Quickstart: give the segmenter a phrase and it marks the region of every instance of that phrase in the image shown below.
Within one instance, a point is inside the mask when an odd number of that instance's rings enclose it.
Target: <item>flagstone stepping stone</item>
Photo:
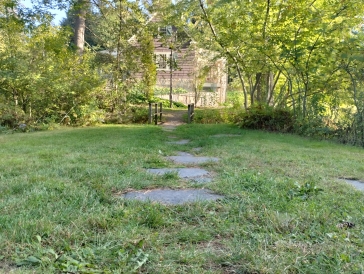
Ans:
[[[166,142],[169,144],[175,144],[182,145],[187,144],[191,141],[190,140],[184,139],[182,140],[176,141]]]
[[[164,125],[162,128],[163,131],[170,132],[174,131],[177,127],[178,126],[170,125]]]
[[[212,178],[206,177],[193,177],[192,180],[193,182],[203,184],[207,183],[211,183],[212,182]]]
[[[219,161],[219,158],[215,157],[211,157],[195,156],[191,154],[183,152],[179,152],[178,155],[179,156],[172,156],[166,157],[169,159],[178,164],[200,164],[210,162],[215,162]]]
[[[353,186],[358,190],[364,191],[364,182],[363,182],[356,180],[344,179],[345,182]]]
[[[178,154],[176,155],[181,156],[190,156],[194,157],[194,155],[186,152],[180,152],[182,151],[176,153]]]
[[[167,205],[178,205],[202,201],[214,201],[225,198],[224,196],[216,194],[209,190],[205,189],[185,189],[181,190],[163,189],[153,189],[155,190],[136,191],[132,191],[127,193],[122,196],[125,199],[130,200],[134,200],[154,202],[158,202]]]
[[[202,147],[195,147],[197,148],[192,148],[192,151],[196,152],[200,152],[202,149]]]
[[[191,178],[196,177],[209,176],[209,172],[203,169],[197,168],[158,168],[160,169],[154,168],[156,169],[147,169],[148,172],[158,175],[162,175],[175,172],[177,173],[179,178]]]
[[[216,135],[215,135],[210,136],[216,138],[229,137],[234,137],[241,136],[243,135],[235,134],[218,134]]]

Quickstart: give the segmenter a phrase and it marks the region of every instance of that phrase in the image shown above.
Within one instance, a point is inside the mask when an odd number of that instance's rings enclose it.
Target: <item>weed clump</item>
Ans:
[[[323,189],[319,188],[312,182],[307,182],[302,185],[301,185],[297,182],[295,182],[295,187],[289,190],[288,194],[288,198],[291,200],[296,197],[298,197],[302,199],[302,200],[306,200],[313,196],[318,194],[319,192],[323,191]]]

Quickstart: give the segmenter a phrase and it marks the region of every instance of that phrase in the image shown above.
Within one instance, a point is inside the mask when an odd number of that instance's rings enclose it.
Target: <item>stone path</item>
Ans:
[[[151,189],[153,190],[139,191],[132,191],[124,194],[123,199],[146,201],[153,202],[157,202],[162,204],[171,205],[183,204],[187,203],[203,201],[213,201],[224,198],[222,195],[218,195],[207,189],[181,189],[177,190],[169,189]],[[188,180],[197,183],[211,183],[213,175],[203,169],[195,167],[186,167],[184,168],[156,168],[146,169],[147,172],[157,175],[163,175],[175,172],[179,178]],[[216,157],[211,157],[195,156],[192,154],[184,152],[178,152],[176,156],[165,157],[169,160],[177,164],[188,165],[196,165],[211,162],[216,162],[220,159]],[[163,130],[168,132],[173,131],[180,125],[183,124],[182,119],[183,112],[178,112],[177,115],[167,116],[167,122],[162,124]],[[182,140],[170,141],[166,144],[183,145],[188,144],[191,140],[183,139]],[[202,148],[198,147],[191,150],[193,151],[201,151]],[[174,136],[169,136],[170,139],[174,139]]]
[[[357,189],[358,190],[364,191],[364,182],[363,182],[356,180],[343,179],[345,182],[351,185]]]
[[[160,175],[164,175],[169,173],[173,173],[175,172],[179,178],[188,179],[195,182],[200,183],[207,183],[212,181],[212,175],[207,171],[203,169],[199,168],[161,168],[159,169],[147,169],[148,172],[153,174]]]
[[[155,190],[138,191],[130,192],[124,195],[124,199],[128,199],[144,201],[157,202],[168,205],[175,205],[203,201],[213,201],[224,198],[223,196],[215,194],[208,190],[204,189],[184,189],[180,190],[164,189],[153,189]]]
[[[178,152],[178,156],[172,156],[166,157],[169,159],[178,164],[186,164],[190,165],[201,164],[209,162],[215,162],[219,161],[219,158],[213,157],[194,156],[194,155],[187,153],[182,152]]]
[[[183,116],[185,112],[186,114],[186,110],[178,110],[176,111],[166,112],[164,116],[166,119],[166,123],[165,121],[162,125],[162,129],[169,132],[173,131],[180,125],[185,124],[183,121]]]
[[[183,140],[174,141],[166,142],[169,144],[173,144],[182,145],[187,144],[191,141],[190,140],[182,139]]]

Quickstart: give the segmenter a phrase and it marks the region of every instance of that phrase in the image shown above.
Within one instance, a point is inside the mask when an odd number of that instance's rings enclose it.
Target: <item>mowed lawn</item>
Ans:
[[[174,132],[166,132],[155,126],[107,126],[84,128],[67,128],[54,131],[0,135],[0,273],[364,273],[364,194],[345,183],[339,178],[352,178],[364,180],[364,149],[308,139],[295,136],[244,130],[228,125],[192,125],[179,126]],[[207,188],[226,197],[218,202],[203,202],[174,206],[123,200],[120,196],[127,191],[154,188]],[[195,184],[170,175],[158,176],[147,173],[145,168],[174,167],[179,166],[166,160],[164,156],[175,155],[180,150],[198,155],[220,157],[219,163],[210,163],[200,166],[214,174],[214,182],[207,184]],[[186,145],[167,144],[171,136],[192,141]],[[351,229],[338,227],[343,221],[355,224]],[[201,148],[197,153],[192,148]]]

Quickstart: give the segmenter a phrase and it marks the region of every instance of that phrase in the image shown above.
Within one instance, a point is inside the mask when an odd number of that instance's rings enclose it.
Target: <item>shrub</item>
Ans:
[[[87,126],[99,124],[104,122],[105,116],[105,112],[97,107],[95,104],[90,104],[88,105],[80,106],[75,113],[73,113],[74,119],[75,117],[75,122],[80,125],[87,125]]]
[[[162,99],[157,97],[153,97],[150,102],[153,103],[162,103],[163,108],[169,108],[170,103],[168,99]],[[172,101],[172,107],[182,108],[186,108],[186,104],[185,106],[183,103]]]
[[[195,123],[206,124],[215,124],[228,122],[224,116],[222,112],[222,110],[216,109],[198,109],[200,110],[195,110],[194,118],[193,119]]]
[[[170,93],[170,89],[169,87],[166,87],[162,88],[155,88],[154,93],[156,95],[166,95]],[[172,92],[174,93],[172,94],[179,94],[188,93],[188,91],[182,88],[174,88]]]
[[[293,131],[294,125],[294,120],[293,115],[290,110],[280,109],[275,109],[271,107],[262,105],[257,105],[242,113],[238,125],[242,128],[254,129],[258,129],[270,131],[289,132]]]
[[[296,119],[295,121],[294,128],[294,132],[297,134],[304,136],[317,138],[322,139],[331,139],[333,138],[335,134],[335,130],[327,125],[327,124],[323,118],[319,117],[309,117],[311,118],[301,119]]]
[[[132,123],[147,123],[148,121],[148,109],[144,107],[139,106],[135,106],[131,108],[131,119],[130,119]]]
[[[3,104],[0,104],[0,125],[7,127],[12,128],[16,127],[24,118],[24,113],[20,108]]]

